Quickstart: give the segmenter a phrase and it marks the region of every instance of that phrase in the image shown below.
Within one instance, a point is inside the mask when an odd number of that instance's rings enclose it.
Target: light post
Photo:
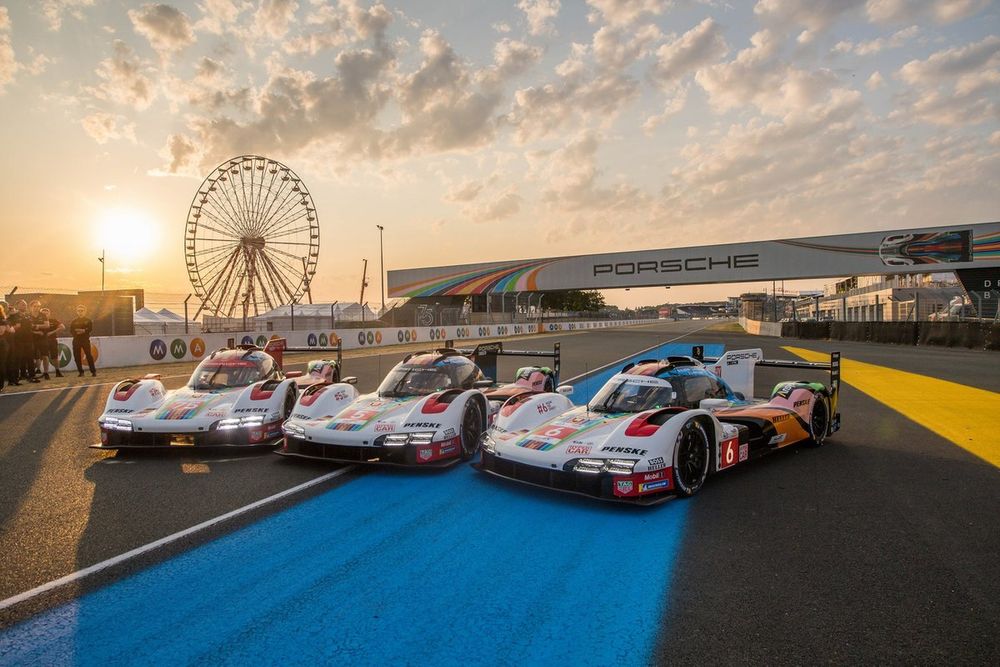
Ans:
[[[105,291],[105,257],[106,251],[102,248],[102,256],[97,259],[101,264],[102,279],[102,283],[101,292]]]
[[[385,228],[381,225],[376,225],[379,231],[380,243],[380,271],[381,293],[381,308],[380,317],[384,315],[385,309],[385,284],[384,261],[383,232]]]

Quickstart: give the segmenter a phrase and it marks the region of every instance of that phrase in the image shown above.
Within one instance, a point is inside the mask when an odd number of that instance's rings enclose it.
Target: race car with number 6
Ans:
[[[557,393],[523,395],[509,400],[482,441],[482,459],[477,468],[487,473],[521,482],[599,498],[641,504],[653,504],[674,496],[690,497],[700,491],[708,476],[782,447],[802,442],[818,446],[838,428],[839,353],[833,353],[830,364],[765,360],[759,349],[728,352],[719,359],[703,360],[698,347],[692,357],[678,356],[629,364],[611,378],[586,405],[572,406],[563,395],[572,394],[572,387],[560,387]],[[750,399],[756,365],[830,370],[830,385],[800,380],[779,383],[767,399]]]

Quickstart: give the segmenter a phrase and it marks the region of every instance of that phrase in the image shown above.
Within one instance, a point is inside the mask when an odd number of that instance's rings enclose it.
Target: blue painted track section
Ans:
[[[1,664],[432,664],[514,664],[635,665],[647,663],[664,618],[672,567],[685,529],[686,502],[672,502],[653,508],[612,505],[494,480],[465,466],[443,471],[374,471],[293,507],[28,620],[0,635]],[[670,345],[640,356],[651,357],[690,352],[690,346]],[[575,400],[589,398],[581,382]],[[604,380],[587,383],[595,392]],[[607,369],[605,379],[621,368]]]

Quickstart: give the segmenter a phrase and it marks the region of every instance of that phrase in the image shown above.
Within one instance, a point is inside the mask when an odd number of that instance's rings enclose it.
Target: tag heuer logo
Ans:
[[[631,493],[634,487],[633,481],[627,480],[623,481],[617,481],[617,490],[622,494],[626,494]]]

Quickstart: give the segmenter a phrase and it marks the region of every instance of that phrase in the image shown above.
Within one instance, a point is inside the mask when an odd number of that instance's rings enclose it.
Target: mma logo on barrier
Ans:
[[[190,352],[193,357],[197,359],[202,357],[206,350],[206,343],[201,339],[197,337],[191,340],[190,345]]]
[[[267,343],[268,339],[263,335],[259,335],[256,340],[256,345],[259,347],[263,348]]]
[[[178,338],[173,340],[171,343],[170,350],[172,356],[176,359],[181,359],[187,354],[187,346],[184,340]]]
[[[69,347],[62,343],[58,343],[58,351],[57,364],[60,369],[68,366],[72,360],[72,352]]]
[[[241,340],[241,344],[246,345],[253,345],[254,341],[253,337],[249,336],[250,335],[245,335]]]
[[[317,337],[315,333],[310,333],[307,337],[307,346],[313,347],[317,345]]]
[[[157,361],[164,359],[167,353],[167,345],[162,339],[155,339],[150,343],[149,354],[151,358]]]
[[[319,346],[321,347],[325,347],[328,345],[329,341],[326,334],[325,333],[321,333],[318,340],[319,340]]]

